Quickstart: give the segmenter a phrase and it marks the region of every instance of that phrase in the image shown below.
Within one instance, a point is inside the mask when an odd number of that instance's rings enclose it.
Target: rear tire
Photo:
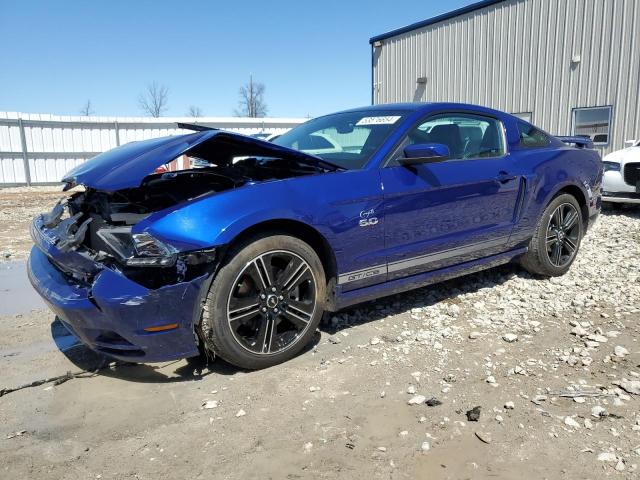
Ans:
[[[561,276],[568,271],[576,257],[583,235],[583,221],[580,206],[575,198],[569,194],[561,194],[554,198],[545,209],[539,221],[533,236],[529,244],[528,252],[522,257],[520,262],[524,268],[533,274],[545,276]]]
[[[321,261],[316,253],[308,244],[292,236],[277,234],[265,234],[249,239],[231,250],[227,256],[227,260],[214,279],[206,300],[201,325],[206,347],[230,363],[245,369],[260,369],[281,363],[292,358],[310,342],[322,317],[326,286],[325,276]]]

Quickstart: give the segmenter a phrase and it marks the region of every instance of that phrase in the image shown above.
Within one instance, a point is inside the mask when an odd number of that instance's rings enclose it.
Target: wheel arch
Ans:
[[[231,247],[240,243],[254,236],[264,233],[281,233],[290,235],[299,239],[305,242],[311,246],[319,257],[325,272],[326,281],[329,284],[337,278],[337,261],[333,250],[328,240],[314,227],[306,223],[296,220],[282,218],[265,220],[252,225],[238,232],[227,245],[225,251],[225,256]]]
[[[585,193],[581,187],[575,184],[566,184],[558,189],[553,195],[552,194],[546,203],[547,206],[555,197],[564,194],[568,194],[573,196],[579,204],[583,220],[584,230],[586,232],[589,220],[589,209],[587,197]]]

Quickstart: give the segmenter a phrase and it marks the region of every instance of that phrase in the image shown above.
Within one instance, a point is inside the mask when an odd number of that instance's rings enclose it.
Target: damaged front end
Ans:
[[[223,245],[183,242],[160,237],[152,231],[154,223],[205,197],[263,182],[325,172],[337,168],[314,157],[282,147],[228,132],[204,131],[193,134],[131,143],[104,153],[75,168],[65,176],[66,191],[79,184],[85,187],[34,220],[31,231],[35,245],[29,260],[29,276],[32,284],[60,319],[77,337],[91,348],[119,359],[152,362],[198,355],[198,340],[195,333],[209,286],[218,266]],[[149,173],[177,158],[188,158],[193,168],[163,173]],[[181,217],[171,234],[179,236],[200,223],[201,218]]]
[[[86,208],[85,192],[73,196],[66,205],[62,203],[56,206],[51,213],[39,216],[33,222],[31,232],[35,244],[29,259],[29,277],[32,284],[67,328],[90,348],[121,360],[154,362],[198,355],[194,326],[199,319],[205,294],[216,267],[216,253],[214,249],[192,252],[179,252],[147,234],[131,234],[131,226],[122,221],[120,225],[111,225],[94,212],[78,210],[78,203]],[[60,210],[69,212],[65,219]]]
[[[65,259],[59,262],[52,255],[52,260],[62,268],[81,276],[97,269],[108,268],[150,289],[156,289],[166,285],[183,282],[212,272],[216,252],[214,248],[197,251],[182,252],[146,232],[132,233],[133,226],[164,204],[146,198],[147,206],[143,200],[125,199],[125,193],[108,194],[89,190],[73,194],[68,200],[57,203],[52,211],[35,219],[32,230],[33,241],[38,244],[38,238],[42,238]]]
[[[181,200],[176,199],[176,194],[166,193],[155,195],[147,187],[112,193],[98,192],[91,189],[73,195],[67,202],[70,219],[76,219],[67,237],[60,239],[61,250],[74,249],[96,262],[121,273],[126,277],[148,288],[155,289],[165,285],[191,280],[202,275],[211,273],[217,252],[212,248],[196,251],[181,252],[170,244],[154,237],[148,232],[133,233],[133,226],[151,214]]]

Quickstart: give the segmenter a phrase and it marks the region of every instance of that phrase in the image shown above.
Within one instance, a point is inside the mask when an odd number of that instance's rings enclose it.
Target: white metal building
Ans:
[[[434,18],[423,21],[372,38],[372,100],[373,104],[414,101],[448,101],[479,104],[516,114],[555,135],[589,135],[603,154],[623,148],[627,140],[640,139],[640,0],[485,0]]]

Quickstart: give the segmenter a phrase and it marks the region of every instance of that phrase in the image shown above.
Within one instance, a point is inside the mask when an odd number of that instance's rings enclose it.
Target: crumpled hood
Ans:
[[[640,146],[633,146],[621,150],[615,151],[605,156],[602,161],[620,163],[622,167],[625,164],[631,162],[640,162]]]
[[[221,165],[230,163],[235,152],[241,148],[243,155],[272,156],[295,159],[326,168],[328,164],[317,157],[261,140],[239,134],[218,130],[208,130],[195,133],[134,142],[129,143],[103,153],[74,168],[63,177],[62,181],[70,186],[81,185],[103,191],[113,191],[140,186],[144,178],[151,174],[158,167],[168,163],[191,150],[196,155],[206,153],[208,159],[212,159],[214,164]]]

